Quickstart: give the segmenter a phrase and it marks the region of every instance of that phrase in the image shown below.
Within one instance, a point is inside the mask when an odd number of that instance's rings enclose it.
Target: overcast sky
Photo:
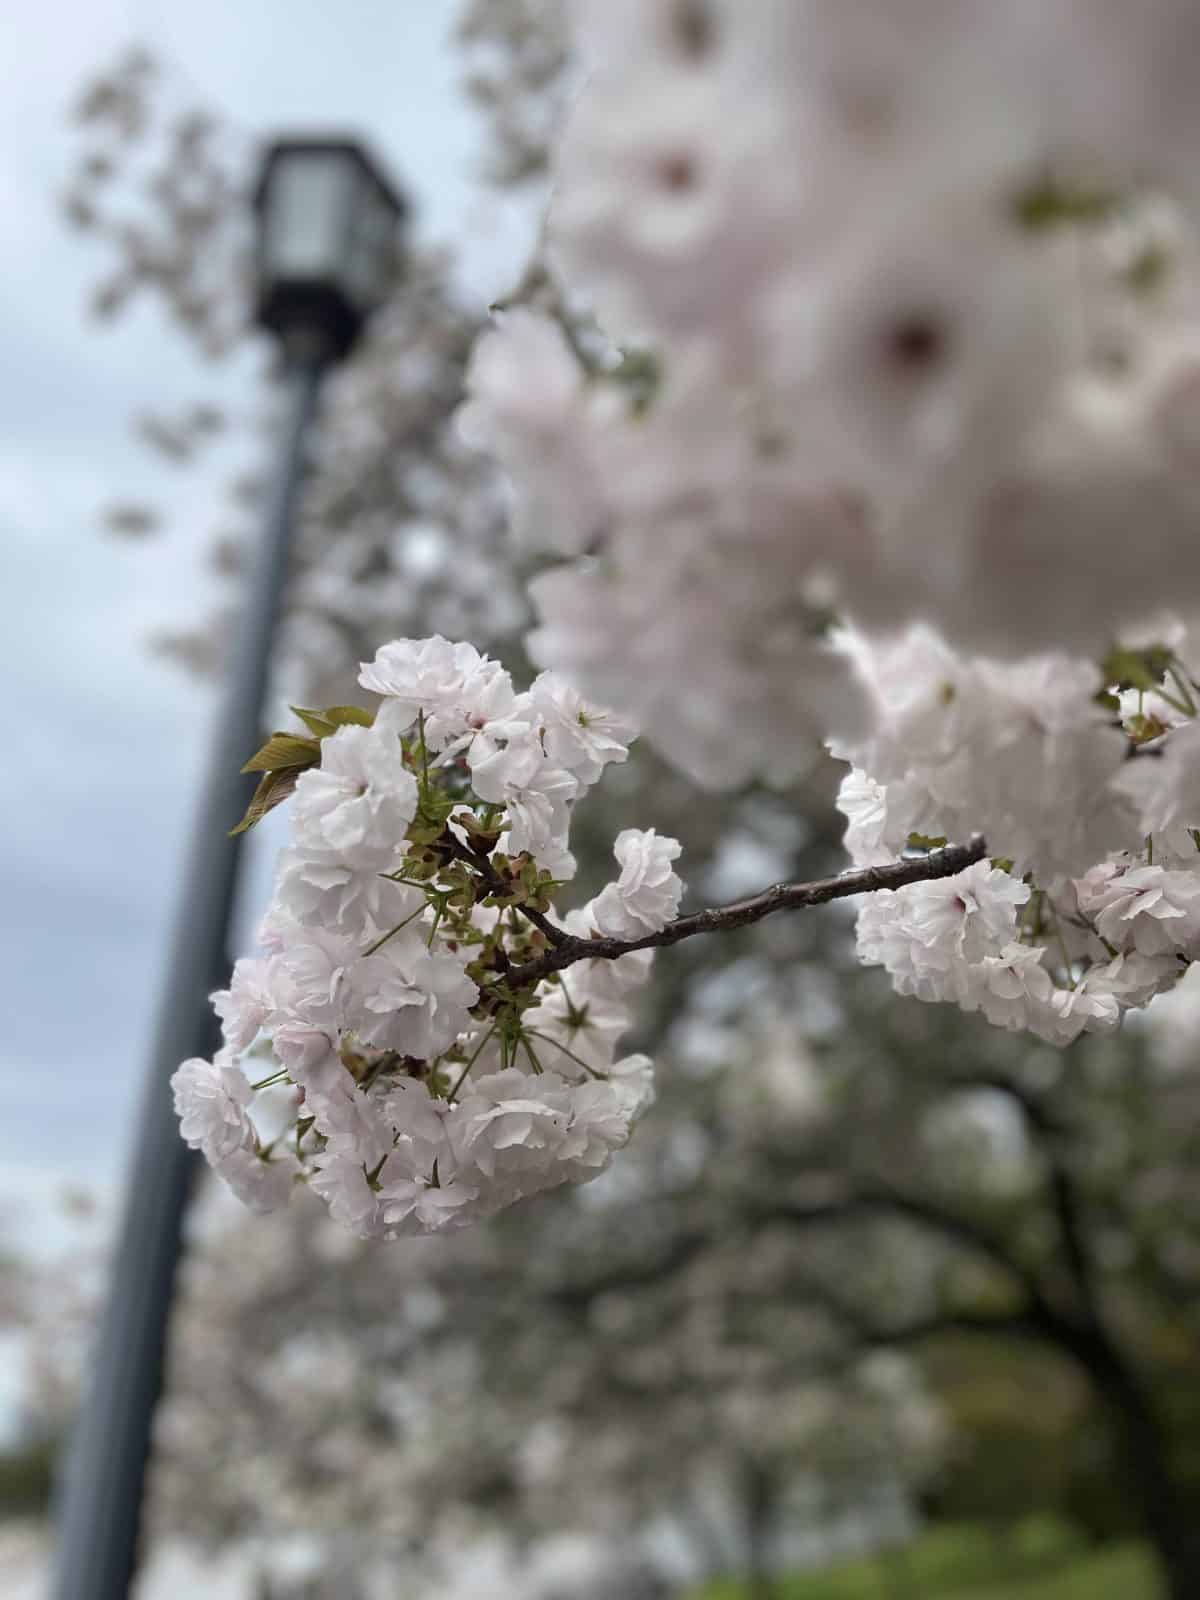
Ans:
[[[65,230],[54,208],[73,150],[68,110],[87,74],[139,40],[174,67],[183,93],[205,101],[250,137],[306,128],[359,131],[417,197],[423,233],[461,244],[468,284],[483,297],[508,286],[520,231],[473,183],[478,128],[456,91],[457,60],[446,43],[457,0],[252,0],[43,0],[2,8],[0,54],[8,69],[0,104],[0,251],[6,267],[0,309],[0,533],[6,606],[0,648],[4,689],[0,937],[6,1026],[1,1036],[0,1237],[30,1240],[45,1230],[48,1193],[76,1183],[111,1191],[119,1177],[156,1002],[181,850],[203,755],[210,694],[147,652],[146,636],[203,612],[198,559],[221,486],[213,475],[179,477],[148,459],[129,427],[138,409],[184,407],[206,392],[248,399],[251,362],[198,386],[196,366],[151,307],[102,330],[84,316],[86,293],[103,264],[94,244]],[[176,520],[170,544],[139,547],[116,542],[99,532],[98,507],[141,489],[165,498]]]

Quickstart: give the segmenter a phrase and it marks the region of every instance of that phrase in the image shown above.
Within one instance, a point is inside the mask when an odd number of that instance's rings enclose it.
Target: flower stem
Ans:
[[[286,1068],[280,1068],[257,1082],[251,1083],[250,1087],[253,1092],[272,1086],[285,1080],[288,1075]]]
[[[367,947],[361,954],[365,957],[374,954],[393,937],[424,912],[427,906],[421,905],[405,919]]]
[[[527,1029],[528,1035],[556,1047],[590,1077],[599,1080],[606,1080],[608,1075],[595,1069],[581,1059],[578,1055],[552,1036],[533,1029]]]
[[[448,1101],[454,1101],[462,1085],[482,1051],[496,1031],[499,1021],[495,1021],[490,1027],[465,1065],[458,1079],[446,1097]]]

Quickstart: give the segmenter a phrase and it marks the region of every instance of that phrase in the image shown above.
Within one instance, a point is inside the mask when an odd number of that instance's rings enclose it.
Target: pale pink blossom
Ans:
[[[256,1143],[255,1131],[246,1109],[252,1099],[249,1084],[242,1071],[230,1065],[193,1058],[181,1064],[172,1076],[171,1084],[181,1135],[191,1148],[201,1150],[210,1162],[218,1161],[238,1150],[254,1150]]]
[[[660,930],[676,915],[684,886],[671,864],[681,853],[681,846],[675,839],[657,835],[655,830],[624,829],[614,842],[614,854],[621,868],[618,879],[606,886],[592,903],[591,912],[599,931],[612,937],[635,939]]]
[[[407,768],[399,740],[381,729],[348,725],[321,741],[321,765],[300,773],[292,803],[292,818],[295,841],[303,849],[332,853],[343,865],[363,869],[380,869],[392,860],[416,811],[417,782]]]

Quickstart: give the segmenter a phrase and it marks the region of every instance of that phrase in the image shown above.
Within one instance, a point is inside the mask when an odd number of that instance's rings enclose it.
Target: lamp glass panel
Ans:
[[[337,280],[342,274],[356,173],[352,164],[340,153],[303,151],[281,156],[273,170],[266,199],[264,269],[272,279],[309,278]]]
[[[383,300],[389,290],[397,219],[395,209],[389,199],[365,173],[360,173],[344,269],[347,290],[363,312],[371,310]]]

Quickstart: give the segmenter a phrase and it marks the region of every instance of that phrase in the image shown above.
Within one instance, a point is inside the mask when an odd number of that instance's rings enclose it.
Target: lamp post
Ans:
[[[407,207],[355,142],[341,139],[286,139],[268,147],[256,189],[256,321],[277,336],[283,359],[286,410],[280,458],[228,673],[183,887],[108,1296],[92,1363],[90,1388],[76,1426],[59,1502],[54,1600],[125,1600],[136,1568],[144,1483],[155,1407],[161,1393],[168,1321],[185,1209],[196,1158],[179,1137],[168,1079],[182,1059],[213,1054],[218,1035],[208,996],[228,981],[230,925],[242,837],[229,834],[245,810],[251,784],[238,769],[257,744],[280,596],[287,576],[290,536],[321,379],[351,348],[364,322],[395,285],[399,226]]]

